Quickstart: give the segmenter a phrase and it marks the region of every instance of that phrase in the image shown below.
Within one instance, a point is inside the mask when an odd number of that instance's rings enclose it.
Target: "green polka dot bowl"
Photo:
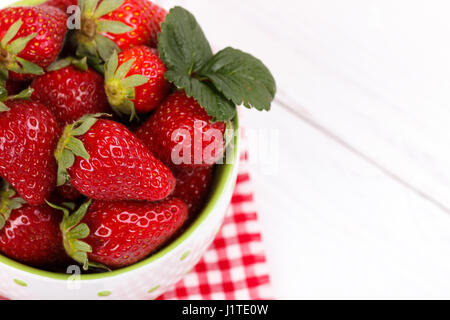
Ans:
[[[227,164],[218,165],[209,199],[204,209],[182,234],[155,254],[140,262],[131,266],[110,272],[94,274],[82,274],[79,266],[75,264],[67,268],[66,273],[58,273],[41,270],[24,265],[0,255],[0,296],[12,299],[87,299],[91,300],[118,299],[154,299],[173,287],[196,265],[213,241],[221,226],[231,199],[238,171],[239,153],[239,138],[236,134],[234,141],[227,150]],[[41,0],[27,0],[16,3],[22,5],[33,5],[44,1]],[[236,117],[234,125],[238,129],[238,121]]]

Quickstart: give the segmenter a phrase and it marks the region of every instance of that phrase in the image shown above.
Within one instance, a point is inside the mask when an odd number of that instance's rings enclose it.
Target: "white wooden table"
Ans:
[[[162,1],[167,6],[182,4],[194,13],[210,39],[220,48],[231,45],[248,51],[263,59],[273,71],[279,85],[279,93],[270,113],[245,112],[243,123],[246,128],[274,129],[279,135],[279,143],[271,150],[279,155],[278,166],[254,166],[253,175],[275,294],[279,298],[450,298],[450,23],[448,17],[449,1],[333,0],[226,0]]]
[[[230,45],[248,51],[261,58],[273,71],[279,85],[279,93],[270,113],[244,112],[243,123],[244,127],[272,133],[277,139],[266,154],[276,156],[266,165],[260,161],[253,166],[253,178],[276,298],[450,298],[450,24],[448,17],[449,1],[329,0],[162,0],[157,2],[169,7],[180,3],[195,14],[208,36],[218,49]]]

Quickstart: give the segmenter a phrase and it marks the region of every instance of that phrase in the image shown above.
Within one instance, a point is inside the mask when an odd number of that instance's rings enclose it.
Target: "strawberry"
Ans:
[[[61,10],[65,13],[69,14],[67,11],[68,7],[73,6],[77,6],[78,4],[78,0],[49,0],[45,2],[44,1],[43,5],[55,7]]]
[[[109,102],[113,109],[119,114],[130,115],[132,120],[136,115],[136,113],[146,113],[154,109],[159,106],[166,96],[170,88],[169,82],[164,78],[164,74],[167,70],[164,64],[159,57],[156,50],[145,46],[139,46],[127,49],[118,54],[114,53],[105,65],[105,87]]]
[[[165,11],[147,0],[104,0],[100,1],[96,0],[89,1],[80,1],[82,13],[81,22],[81,29],[75,35],[75,41],[78,47],[77,50],[78,55],[83,56],[87,55],[100,58],[105,62],[114,51],[140,45],[153,45],[157,43],[157,36],[160,30],[161,23],[165,16]]]
[[[75,123],[66,127],[55,152],[55,156],[59,164],[58,173],[58,185],[62,185],[70,179],[71,184],[84,195],[94,199],[111,201],[126,200],[141,200],[156,201],[164,199],[174,191],[176,181],[169,169],[153,156],[143,144],[123,125],[110,120],[98,119],[93,116],[85,116]]]
[[[37,102],[22,100],[8,100],[0,104],[0,176],[7,180],[18,193],[24,199],[31,205],[42,205],[56,186],[56,162],[53,155],[58,139],[59,128],[55,118],[46,107]]]
[[[186,220],[188,211],[185,203],[177,199],[173,199],[158,203],[132,202],[110,202],[90,200],[81,206],[77,211],[70,215],[66,208],[58,208],[64,211],[64,219],[62,225],[64,241],[64,246],[68,255],[88,269],[89,266],[98,267],[102,265],[108,268],[115,269],[131,265],[145,258],[166,243],[182,227]]]
[[[190,216],[192,216],[199,212],[203,207],[209,194],[211,187],[214,170],[212,167],[188,168],[174,167],[173,172],[177,181],[175,190],[172,195],[172,197],[183,200],[188,206]]]
[[[168,97],[152,116],[136,131],[136,135],[146,144],[150,151],[154,153],[162,162],[169,166],[177,165],[185,167],[207,167],[215,164],[218,160],[222,158],[224,151],[224,136],[226,127],[226,123],[222,122],[211,123],[212,118],[207,113],[194,99],[187,96],[184,91],[177,91]]]
[[[82,61],[76,61],[69,57],[54,64],[50,69],[51,71],[35,79],[31,86],[34,90],[32,95],[32,99],[46,105],[55,116],[61,126],[71,124],[86,114],[109,112],[110,110],[105,93],[103,77],[88,67],[84,58]]]
[[[62,219],[60,213],[46,204],[39,206],[31,206],[26,204],[24,200],[16,196],[13,189],[6,187],[0,194],[1,207],[0,208],[0,252],[13,259],[26,264],[39,267],[44,266],[49,266],[63,261],[66,256],[62,243],[62,236],[59,225]]]
[[[43,74],[43,70],[55,61],[63,45],[67,29],[66,24],[67,16],[60,10],[56,8],[48,6],[39,6],[35,7],[13,7],[0,10],[0,74],[3,79],[7,79],[8,75],[12,80],[27,80],[39,75]]]

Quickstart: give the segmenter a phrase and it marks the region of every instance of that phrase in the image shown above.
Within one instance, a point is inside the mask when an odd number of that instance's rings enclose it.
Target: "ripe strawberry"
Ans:
[[[113,109],[119,114],[131,115],[131,119],[135,118],[136,113],[146,113],[158,107],[167,95],[170,88],[169,82],[164,77],[164,73],[168,70],[159,57],[156,50],[145,46],[138,46],[127,49],[118,54],[114,53],[105,65],[105,87],[109,102]]]
[[[26,204],[24,200],[15,196],[15,191],[10,188],[5,188],[0,194],[1,199],[0,216],[0,252],[13,259],[26,264],[39,267],[44,266],[49,266],[62,261],[66,255],[62,243],[62,236],[59,225],[61,221],[61,213],[46,204],[39,206],[33,206]]]
[[[55,116],[61,126],[71,124],[83,116],[87,114],[101,113],[110,111],[105,92],[103,77],[94,71],[88,68],[85,58],[83,61],[75,61],[69,58],[57,62],[51,71],[35,79],[31,86],[34,90],[32,95],[32,99],[46,105]],[[69,65],[74,62],[76,65]]]
[[[56,186],[56,162],[53,155],[58,139],[59,128],[55,118],[47,108],[39,103],[23,100],[8,100],[0,105],[0,174],[30,205],[42,205]]]
[[[78,46],[77,53],[80,55],[87,55],[99,57],[103,60],[107,60],[114,51],[140,45],[153,45],[157,43],[157,36],[160,30],[161,23],[165,16],[165,11],[147,0],[125,0],[121,1],[111,0],[102,0],[97,7],[98,1],[94,1],[86,2],[82,7],[81,29],[75,35],[75,41]]]
[[[69,7],[78,5],[78,0],[49,0],[45,2],[44,1],[43,5],[55,7],[61,10],[65,13],[68,14],[67,9]]]
[[[89,201],[83,205],[71,215],[63,208],[65,218],[62,224],[64,240],[64,246],[68,255],[88,269],[89,266],[97,267],[101,265],[114,269],[131,265],[145,258],[163,245],[180,229],[187,219],[187,205],[180,200],[174,199],[156,203],[134,202],[121,202]]]
[[[59,165],[58,174],[58,185],[62,185],[70,179],[71,184],[83,194],[93,199],[114,201],[123,200],[141,200],[156,201],[164,199],[174,191],[176,181],[169,169],[153,156],[143,144],[123,125],[109,120],[98,119],[92,116],[86,116],[75,123],[66,127],[58,145],[55,155]]]
[[[184,91],[177,91],[168,97],[152,116],[137,130],[136,134],[147,146],[162,162],[171,167],[175,165],[186,167],[207,167],[215,164],[218,160],[222,158],[224,151],[224,136],[226,125],[224,122],[211,123],[211,118],[203,108],[192,98],[187,97]]]
[[[67,16],[60,10],[56,8],[47,6],[39,6],[35,7],[13,7],[0,10],[0,71],[1,77],[5,79],[9,77],[13,80],[27,80],[44,73],[42,71],[55,61],[62,47],[67,30],[66,23]]]
[[[211,187],[214,169],[213,167],[188,168],[174,167],[173,172],[177,181],[176,188],[172,195],[175,198],[183,200],[188,206],[190,216],[194,215],[202,209],[206,202],[206,198],[209,194]]]

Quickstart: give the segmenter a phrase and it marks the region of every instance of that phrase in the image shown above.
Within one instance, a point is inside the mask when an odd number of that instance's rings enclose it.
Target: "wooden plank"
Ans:
[[[256,202],[260,216],[276,297],[289,299],[364,298],[449,298],[450,278],[446,276],[450,270],[450,217],[428,201],[421,198],[354,154],[305,123],[297,119],[276,104],[270,114],[245,111],[242,120],[247,130],[278,130],[280,145],[266,148],[279,154],[279,162],[271,170],[254,163],[251,168],[256,192]],[[250,152],[251,158],[256,152]]]

